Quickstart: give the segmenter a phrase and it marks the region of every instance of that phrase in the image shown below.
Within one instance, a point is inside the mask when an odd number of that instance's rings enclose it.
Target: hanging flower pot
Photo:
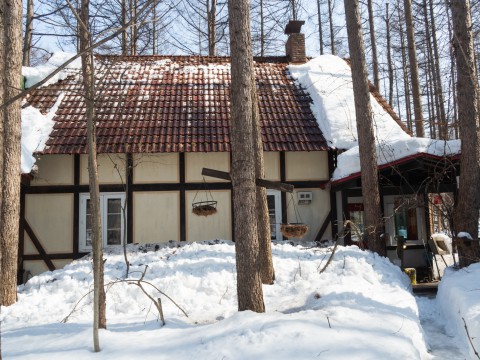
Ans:
[[[199,216],[208,216],[217,213],[217,208],[216,210],[217,202],[218,201],[200,201],[202,202],[198,202],[192,203],[192,213]]]
[[[284,236],[288,238],[298,238],[300,239],[304,237],[308,231],[308,227],[306,224],[302,223],[292,223],[288,224],[281,224],[281,231]]]

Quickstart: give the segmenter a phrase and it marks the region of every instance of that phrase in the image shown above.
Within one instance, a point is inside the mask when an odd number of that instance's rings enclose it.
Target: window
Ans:
[[[281,210],[281,196],[279,191],[273,190],[267,190],[267,199],[269,214],[270,224],[271,240],[282,240],[283,238],[280,231],[281,223],[282,219]]]
[[[103,246],[114,245],[121,245],[123,242],[124,228],[125,230],[124,218],[122,209],[125,209],[125,194],[121,193],[102,193],[100,196],[100,209],[102,228],[102,232]],[[92,246],[92,216],[90,210],[90,196],[87,192],[86,194],[80,194],[80,210],[79,233],[79,251],[90,251]]]
[[[365,228],[364,211],[364,207],[362,203],[348,203],[347,207],[349,214],[350,221],[354,224],[354,227],[350,227],[350,231],[351,241],[356,242],[362,241],[361,236],[362,238]]]
[[[390,236],[390,245],[396,245],[396,237],[402,237],[406,240],[411,241],[419,241],[422,237],[423,230],[421,226],[422,222],[422,203],[414,196],[410,196],[396,197],[391,196],[386,197],[385,208],[387,218],[386,225],[387,232]]]

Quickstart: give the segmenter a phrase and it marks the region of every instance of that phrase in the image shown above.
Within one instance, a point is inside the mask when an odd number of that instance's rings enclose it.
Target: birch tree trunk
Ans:
[[[231,57],[231,89],[230,93],[231,103],[232,176],[235,236],[238,307],[239,311],[250,310],[257,312],[265,312],[261,279],[258,269],[258,260],[259,248],[256,212],[255,155],[256,143],[253,117],[252,88],[253,70],[253,64],[250,31],[249,0],[228,0],[229,16]]]
[[[34,4],[33,0],[27,0],[27,9],[26,20],[25,33],[23,47],[23,55],[22,66],[30,66],[30,62],[32,42],[33,22],[34,8]]]
[[[361,172],[362,190],[365,214],[365,220],[367,240],[369,249],[376,252],[381,255],[386,255],[386,249],[380,238],[382,231],[382,227],[377,165],[375,140],[373,128],[373,115],[370,100],[370,95],[368,83],[364,48],[363,41],[363,34],[361,26],[359,5],[358,0],[344,0],[349,48],[351,60],[353,86],[360,158]]]
[[[3,110],[3,148],[0,149],[3,153],[3,177],[1,185],[2,196],[0,225],[0,246],[2,255],[1,262],[1,294],[2,305],[10,305],[16,302],[17,296],[18,243],[19,233],[21,154],[21,114],[20,109],[21,101],[17,100]],[[4,0],[3,5],[2,21],[3,31],[0,35],[3,39],[2,73],[1,75],[3,92],[2,103],[20,94],[22,51],[22,0]]]
[[[422,107],[422,103],[419,79],[418,68],[414,30],[412,11],[412,4],[411,0],[404,0],[404,5],[406,25],[408,49],[408,53],[410,68],[412,92],[414,107],[415,124],[416,134],[417,137],[424,137],[424,123]]]
[[[460,123],[461,147],[461,156],[459,192],[454,217],[454,233],[465,232],[470,234],[474,241],[467,240],[458,242],[459,258],[460,266],[464,267],[480,260],[480,249],[478,239],[478,231],[480,200],[480,129],[479,118],[480,114],[479,93],[474,57],[474,50],[472,32],[472,26],[469,0],[456,0],[451,2],[454,41],[457,71],[458,116]]]
[[[98,332],[99,328],[106,328],[104,277],[102,239],[99,184],[98,173],[95,116],[95,86],[94,61],[92,51],[87,51],[82,56],[82,70],[85,102],[86,106],[87,139],[88,157],[89,180],[90,196],[90,210],[92,218],[92,247],[93,263],[94,285],[94,299],[93,310],[94,314],[93,329],[94,351],[99,353],[100,349]],[[81,52],[89,47],[91,43],[91,35],[89,31],[89,0],[82,0],[81,11],[81,22],[80,40]]]

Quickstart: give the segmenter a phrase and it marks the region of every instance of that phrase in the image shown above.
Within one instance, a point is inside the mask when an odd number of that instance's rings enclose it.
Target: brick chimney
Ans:
[[[305,35],[300,32],[302,26],[306,21],[290,20],[285,29],[285,34],[289,35],[285,46],[286,50],[286,55],[291,63],[306,63],[305,39]]]

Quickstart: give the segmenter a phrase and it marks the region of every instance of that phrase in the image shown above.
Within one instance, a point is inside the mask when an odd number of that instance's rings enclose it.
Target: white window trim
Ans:
[[[281,192],[277,190],[275,190],[267,189],[267,196],[269,195],[273,195],[275,199],[275,224],[276,234],[275,241],[284,239],[281,233],[282,212],[281,199]]]
[[[80,205],[79,214],[79,252],[88,252],[92,250],[92,247],[86,245],[86,206],[87,202],[90,198],[90,193],[81,193],[79,197],[79,207]],[[116,198],[115,199],[120,198],[122,210],[125,209],[125,193],[120,192],[118,193],[113,192],[109,193],[100,193],[100,208],[102,228],[102,237],[103,247],[106,248],[107,246],[107,226],[105,226],[107,217],[106,215],[107,207],[107,203],[108,199]],[[123,213],[121,219],[121,245],[124,241],[125,223]]]

